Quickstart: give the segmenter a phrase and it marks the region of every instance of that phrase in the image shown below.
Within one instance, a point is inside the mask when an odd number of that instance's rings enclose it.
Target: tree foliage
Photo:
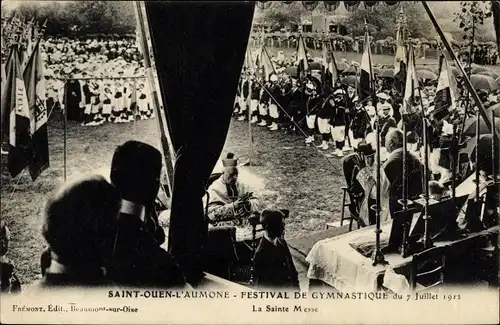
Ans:
[[[360,7],[354,11],[347,21],[347,28],[355,35],[363,35],[364,31],[364,22],[366,20],[370,34],[376,39],[383,39],[389,36],[394,36],[397,28],[397,20],[399,16],[399,10],[392,6],[378,5],[371,8]],[[421,5],[413,2],[401,2],[400,4],[407,18],[408,29],[410,36],[416,38],[425,37],[429,37],[429,32],[431,29],[431,24]]]
[[[262,22],[271,26],[277,26],[284,27],[290,25],[299,25],[301,22],[301,16],[308,12],[304,7],[301,2],[296,1],[290,4],[285,4],[281,2],[273,2],[268,8],[257,11]]]
[[[455,13],[455,22],[458,22],[459,28],[464,32],[463,36],[463,40],[471,43],[475,41],[479,35],[481,36],[480,28],[483,26],[486,19],[491,17],[492,13],[491,8],[485,4],[485,1],[463,1],[460,3],[461,9],[459,13]]]
[[[125,1],[76,1],[61,3],[56,1],[45,4],[37,2],[26,1],[14,9],[12,13],[16,13],[27,20],[34,18],[40,25],[47,19],[47,26],[46,35],[63,35],[74,34],[78,35],[93,34],[113,34],[134,33],[136,24],[134,13],[133,3]]]

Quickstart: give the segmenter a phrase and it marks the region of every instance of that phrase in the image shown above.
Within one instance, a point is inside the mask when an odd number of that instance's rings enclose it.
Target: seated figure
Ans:
[[[61,287],[101,286],[109,284],[105,276],[104,268],[111,254],[121,199],[116,189],[100,176],[92,176],[67,184],[53,194],[49,199],[45,209],[42,230],[42,234],[49,246],[45,253],[47,260],[42,280],[36,283],[32,288]]]
[[[133,287],[151,287],[160,288],[183,287],[185,283],[185,278],[180,268],[171,255],[161,247],[158,233],[163,234],[163,229],[159,229],[157,220],[150,220],[150,215],[147,214],[151,209],[159,190],[161,167],[161,153],[153,147],[147,144],[135,141],[128,141],[116,149],[113,157],[110,177],[112,182],[120,192],[122,196],[122,202],[118,220],[118,229],[114,235],[115,244],[112,256],[107,266],[107,276],[114,284]]]
[[[259,212],[259,201],[250,191],[249,187],[238,179],[239,172],[237,162],[232,153],[229,153],[226,159],[222,160],[224,169],[222,175],[212,183],[208,189],[208,216],[211,221],[215,222],[227,220],[233,220],[240,221],[249,217],[251,214]]]
[[[21,284],[14,271],[16,269],[9,259],[5,256],[8,251],[8,247],[10,239],[10,233],[8,228],[4,220],[0,220],[0,294],[7,293],[17,293],[21,291]]]
[[[300,290],[297,271],[294,264],[286,241],[283,237],[285,216],[280,210],[266,209],[261,213],[260,221],[265,231],[265,233],[256,250],[253,261],[254,265],[254,277],[256,286],[262,288],[267,288],[295,290]]]

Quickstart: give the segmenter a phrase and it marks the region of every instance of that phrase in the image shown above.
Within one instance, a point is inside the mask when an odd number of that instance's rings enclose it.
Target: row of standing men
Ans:
[[[280,125],[289,131],[302,132],[306,133],[305,143],[310,146],[314,141],[314,135],[320,132],[322,141],[319,147],[323,150],[328,150],[330,140],[335,141],[335,155],[341,157],[348,151],[373,132],[375,120],[375,109],[370,100],[363,103],[359,101],[353,86],[344,87],[340,84],[323,87],[321,82],[314,77],[308,76],[301,82],[293,78],[279,78],[273,74],[267,82],[251,74],[243,74],[235,102],[235,114],[240,122],[250,118],[250,123],[263,127],[267,127],[272,131],[278,130]],[[396,127],[398,111],[393,109],[392,99],[385,93],[379,93],[377,106],[380,116],[382,144],[385,136],[390,127]]]

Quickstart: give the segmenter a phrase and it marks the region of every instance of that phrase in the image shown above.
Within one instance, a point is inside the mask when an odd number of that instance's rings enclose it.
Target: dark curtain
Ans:
[[[189,282],[193,284],[202,279],[201,259],[202,249],[207,233],[207,225],[204,219],[202,200],[208,179],[221,153],[228,130],[241,69],[251,28],[255,2],[155,2],[145,1],[146,11],[149,22],[160,86],[173,145],[176,156],[169,237],[169,249],[183,269]]]
[[[497,47],[499,52],[500,52],[500,2],[499,0],[496,0],[492,1],[492,7],[493,21],[496,34]]]

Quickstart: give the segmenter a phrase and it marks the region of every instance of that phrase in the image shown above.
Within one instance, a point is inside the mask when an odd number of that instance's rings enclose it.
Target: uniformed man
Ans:
[[[277,124],[279,117],[278,105],[280,104],[282,93],[281,89],[278,83],[278,79],[276,75],[272,74],[270,78],[271,85],[270,86],[270,91],[271,95],[269,99],[269,117],[270,123],[268,126],[270,131],[278,131],[278,124]]]
[[[321,99],[319,95],[318,90],[315,85],[312,81],[307,81],[306,86],[305,95],[307,96],[306,105],[306,121],[308,137],[305,140],[306,146],[314,142],[314,135],[315,131],[317,114],[321,106]]]
[[[249,108],[248,102],[248,98],[250,94],[250,83],[249,79],[250,77],[246,72],[243,76],[243,80],[241,88],[242,88],[242,95],[240,99],[240,116],[238,117],[238,121],[243,121],[246,119],[247,111]]]
[[[318,129],[322,137],[322,144],[318,147],[324,150],[328,150],[329,146],[328,147],[328,142],[330,138],[331,131],[330,120],[334,117],[335,113],[335,102],[333,93],[328,95],[322,100],[322,104],[317,117]]]
[[[345,90],[340,88],[334,91],[335,113],[333,117],[330,121],[332,138],[335,142],[336,146],[334,153],[337,157],[343,157],[343,150],[345,143],[345,112],[347,104],[346,101],[346,95]]]
[[[259,103],[261,87],[259,82],[257,81],[257,77],[253,76],[252,75],[251,82],[251,92],[250,97],[251,95],[250,108],[251,120],[251,124],[254,124],[259,122]]]

